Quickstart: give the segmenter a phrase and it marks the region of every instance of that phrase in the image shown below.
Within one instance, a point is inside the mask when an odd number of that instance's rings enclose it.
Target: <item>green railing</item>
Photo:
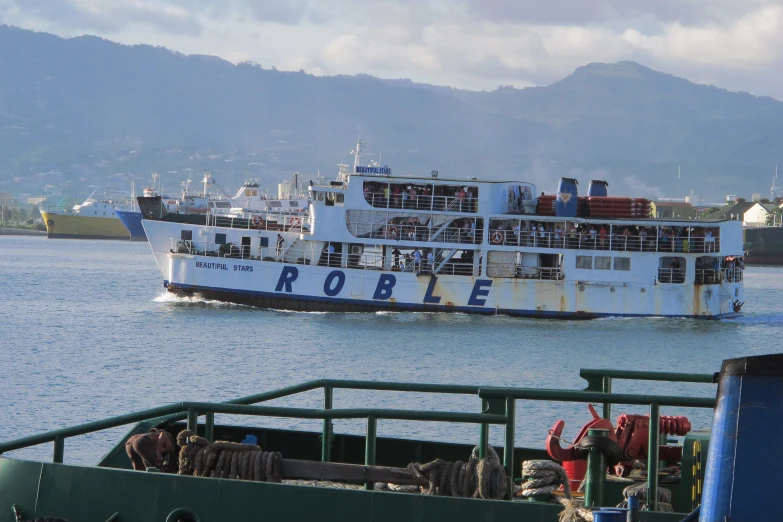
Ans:
[[[92,422],[0,443],[0,454],[49,442],[54,442],[53,463],[63,463],[65,439],[123,425],[161,418],[163,423],[186,419],[188,429],[195,432],[201,415],[205,416],[204,431],[207,439],[214,439],[214,414],[226,414],[323,420],[322,461],[329,462],[333,419],[366,419],[365,464],[374,466],[378,419],[384,419],[479,424],[479,452],[481,459],[487,455],[489,443],[489,425],[505,425],[503,463],[509,480],[508,497],[511,499],[516,419],[515,406],[517,400],[541,400],[546,401],[646,405],[650,407],[650,426],[660,425],[660,406],[713,408],[714,398],[702,398],[608,393],[603,391],[577,391],[519,388],[482,387],[474,386],[339,380],[311,380],[300,384],[220,403],[200,402],[182,402]],[[342,389],[476,395],[482,400],[481,413],[360,408],[356,409],[333,409],[333,393],[335,389]],[[322,388],[324,395],[324,409],[258,406],[254,404],[297,394]],[[660,374],[644,372],[610,372],[603,370],[582,370],[594,378],[600,377],[602,383],[608,378],[614,378],[667,380],[664,375],[679,380],[685,374]],[[648,491],[657,491],[658,455],[652,452],[648,464]],[[659,430],[649,430],[649,447],[656,448],[659,444]],[[648,495],[653,510],[657,507],[657,495]],[[372,490],[372,484],[366,483],[365,487]]]
[[[580,369],[580,376],[589,383],[585,391],[598,391],[606,393],[612,393],[613,379],[630,380],[658,381],[692,383],[704,383],[711,384],[715,383],[714,374],[677,373],[673,372],[656,372],[621,370],[593,369]],[[611,413],[611,403],[607,402],[603,402],[603,408],[602,417],[610,421]]]

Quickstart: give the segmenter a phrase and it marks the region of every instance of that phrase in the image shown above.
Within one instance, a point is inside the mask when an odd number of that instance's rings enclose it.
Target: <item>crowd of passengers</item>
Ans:
[[[522,221],[521,226],[518,222],[512,227],[503,223],[490,230],[490,243],[495,244],[556,248],[567,248],[653,251],[657,250],[661,251],[684,252],[694,251],[709,252],[716,251],[715,237],[712,229],[701,227],[677,227],[611,226],[607,224],[598,225],[573,223],[568,226],[564,223]]]
[[[367,202],[374,207],[421,210],[431,210],[440,211],[451,210],[461,212],[476,212],[477,202],[477,189],[473,187],[464,187],[437,185],[393,184],[378,182],[364,182],[364,195]]]
[[[384,225],[374,236],[386,239],[393,239],[413,241],[437,241],[463,243],[475,243],[480,242],[481,232],[479,229],[477,238],[476,218],[463,218],[454,220],[438,237],[433,237],[434,233],[438,232],[439,228],[430,228],[429,223],[422,223],[418,216],[404,218],[396,218],[398,222],[394,222],[388,225]]]

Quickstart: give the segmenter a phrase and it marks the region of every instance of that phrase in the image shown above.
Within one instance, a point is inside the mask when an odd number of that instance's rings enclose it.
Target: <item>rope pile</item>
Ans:
[[[534,496],[549,494],[556,490],[562,485],[564,489],[565,498],[572,499],[569,481],[565,471],[560,465],[555,462],[544,460],[531,460],[523,462],[522,467],[522,478],[524,481],[521,485],[520,495],[527,498]]]
[[[278,483],[282,481],[281,470],[282,455],[277,452],[263,452],[260,447],[254,445],[220,441],[211,443],[206,439],[184,429],[177,437],[177,441],[181,448],[179,455],[179,474],[206,477],[225,478]]]
[[[523,481],[519,495],[526,498],[542,495],[549,495],[562,485],[564,490],[564,499],[559,501],[565,506],[563,510],[559,515],[560,522],[593,522],[592,512],[584,507],[581,501],[572,499],[569,480],[564,468],[555,462],[544,460],[523,461],[522,468],[522,477]]]
[[[507,489],[507,476],[504,468],[494,449],[490,446],[488,450],[488,455],[483,459],[478,459],[478,447],[475,448],[467,462],[458,461],[454,462],[448,462],[438,459],[425,464],[413,463],[409,464],[408,468],[415,476],[426,478],[429,483],[427,487],[421,486],[421,494],[432,495],[489,499],[501,499],[505,496]]]

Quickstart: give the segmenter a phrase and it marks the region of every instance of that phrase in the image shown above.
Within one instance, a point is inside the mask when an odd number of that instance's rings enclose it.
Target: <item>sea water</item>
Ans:
[[[741,319],[717,321],[653,318],[604,319],[591,321],[562,321],[429,313],[302,313],[266,310],[205,300],[177,298],[166,293],[149,246],[143,242],[55,240],[39,237],[0,236],[0,405],[4,428],[1,441],[173,402],[186,401],[220,401],[319,378],[581,389],[587,384],[578,375],[580,367],[711,373],[717,371],[724,358],[777,352],[783,323],[780,306],[783,270],[778,267],[749,267],[745,270],[746,302]],[[542,448],[549,428],[560,418],[566,420],[565,437],[570,439],[590,417],[585,404],[518,401],[517,445]],[[412,394],[337,390],[333,407],[382,407],[478,412],[481,404],[476,396]],[[477,443],[477,426],[380,420],[379,436],[403,436],[431,440]],[[70,439],[66,442],[65,462],[95,463],[130,426]],[[715,385],[615,381],[614,392],[715,396]],[[283,419],[242,419],[219,416],[217,421],[319,431],[320,421]],[[711,411],[663,407],[662,414],[690,416],[695,428],[710,427]],[[313,408],[322,407],[322,393],[312,392],[267,403]],[[11,454],[22,458],[51,459],[51,443]],[[335,421],[336,432],[362,434],[363,421]],[[646,411],[643,407],[615,406],[612,413]],[[502,427],[492,428],[491,441],[502,445]]]

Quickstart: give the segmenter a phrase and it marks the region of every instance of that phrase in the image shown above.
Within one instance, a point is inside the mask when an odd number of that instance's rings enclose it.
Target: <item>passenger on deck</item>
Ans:
[[[427,253],[426,257],[427,263],[427,267],[425,268],[429,271],[432,271],[434,267],[434,255],[432,250],[430,248]]]
[[[131,461],[134,470],[143,471],[147,468],[163,466],[164,461],[164,454],[171,452],[174,447],[174,439],[170,434],[162,430],[154,430],[149,433],[135,435],[129,438],[125,446],[127,455]]]
[[[600,229],[599,234],[600,245],[602,249],[608,248],[607,247],[607,243],[608,231],[605,225],[602,225]]]
[[[419,271],[421,270],[421,252],[416,248],[413,253],[414,263],[414,271],[418,272]]]
[[[576,224],[572,223],[571,227],[568,234],[568,248],[578,248],[578,239],[579,233]]]
[[[396,269],[395,268],[399,269],[400,267],[400,254],[401,254],[397,247],[395,247],[392,252],[393,260],[392,269]]]
[[[327,247],[326,246],[327,260],[327,266],[332,266],[335,250],[335,248],[333,244],[329,243]]]
[[[711,230],[706,230],[704,234],[704,252],[711,252],[715,251],[714,244],[714,239]]]
[[[276,255],[278,258],[281,254],[284,243],[284,238],[278,232],[277,236],[276,245]]]

